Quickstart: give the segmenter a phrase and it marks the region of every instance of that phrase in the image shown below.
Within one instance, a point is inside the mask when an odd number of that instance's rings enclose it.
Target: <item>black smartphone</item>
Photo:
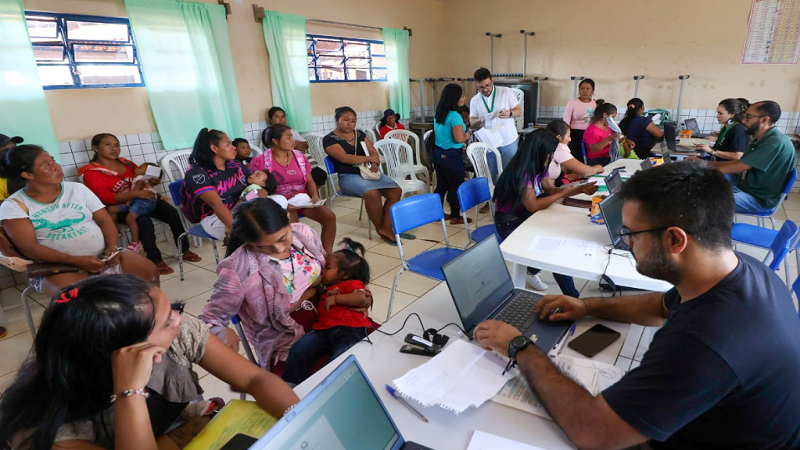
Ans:
[[[601,324],[597,324],[588,330],[575,338],[568,343],[568,347],[585,356],[591,358],[595,356],[621,337],[620,333],[608,327]]]
[[[404,353],[427,356],[433,356],[438,355],[439,351],[432,350],[427,348],[415,345],[410,344],[406,344],[401,347],[400,352]]]
[[[248,450],[257,440],[257,439],[247,435],[239,433],[233,436],[220,450]]]

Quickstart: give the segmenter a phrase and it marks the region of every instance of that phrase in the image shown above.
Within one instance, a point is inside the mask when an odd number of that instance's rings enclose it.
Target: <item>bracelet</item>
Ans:
[[[717,152],[716,150],[713,150],[711,154],[712,157],[716,157],[715,156]]]
[[[120,398],[124,398],[129,397],[135,395],[142,395],[145,399],[149,398],[150,394],[146,391],[146,387],[134,390],[123,390],[120,394],[110,395],[110,403],[114,404],[113,403]]]
[[[590,315],[587,301],[583,298],[578,297],[580,298],[580,299],[584,304],[586,310],[586,314],[589,315]]]

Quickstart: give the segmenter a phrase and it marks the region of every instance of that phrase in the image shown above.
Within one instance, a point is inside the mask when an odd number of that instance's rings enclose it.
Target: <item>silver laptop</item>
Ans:
[[[701,133],[699,126],[695,118],[689,118],[684,121],[684,124],[687,129],[692,131],[692,138],[704,138],[709,135]]]
[[[622,250],[630,251],[629,247],[624,241],[620,234],[622,226],[622,209],[624,202],[623,198],[616,194],[611,194],[602,201],[599,206],[613,246],[614,248]]]
[[[664,126],[664,139],[667,145],[667,147],[671,153],[687,153],[697,155],[699,155],[699,153],[696,149],[681,145],[677,145],[676,140],[676,129],[674,125],[666,124]]]
[[[288,412],[261,438],[251,446],[248,450],[428,450],[432,449],[405,440],[354,355],[350,356],[342,363],[292,409]]]
[[[475,327],[485,320],[492,319],[508,323],[520,330],[522,334],[528,337],[536,335],[536,345],[545,351],[550,350],[572,325],[572,321],[562,321],[554,322],[539,319],[534,310],[542,295],[529,291],[515,288],[499,246],[496,236],[492,235],[477,244],[442,266],[442,271],[465,331],[471,337]]]

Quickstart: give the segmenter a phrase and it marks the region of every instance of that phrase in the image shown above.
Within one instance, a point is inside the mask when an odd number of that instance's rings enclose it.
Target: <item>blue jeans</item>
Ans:
[[[283,373],[283,379],[287,382],[299,384],[311,375],[311,370],[318,359],[326,354],[330,356],[330,362],[368,335],[366,329],[342,326],[337,326],[322,330],[313,330],[305,335],[292,346]]]
[[[501,153],[501,163],[504,171],[516,153],[518,148],[518,140],[516,140],[510,144],[496,148]],[[493,182],[496,183],[498,175],[497,164],[494,153],[487,153],[487,161]]]
[[[728,174],[724,177],[732,184],[734,193],[735,209],[735,213],[752,214],[768,214],[772,212],[772,208],[765,208],[751,195],[739,189],[737,185],[737,175]]]

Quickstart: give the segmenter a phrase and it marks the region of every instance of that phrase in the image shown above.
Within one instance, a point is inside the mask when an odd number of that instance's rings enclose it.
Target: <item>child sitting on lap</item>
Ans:
[[[241,192],[241,201],[247,201],[259,197],[271,198],[285,210],[288,206],[288,201],[284,196],[276,194],[277,188],[277,181],[269,172],[260,170],[254,170],[247,178],[248,186]]]
[[[137,216],[152,214],[156,206],[157,201],[145,198],[136,198],[123,205],[119,205],[119,212],[129,212],[125,217],[126,224],[130,230],[131,240],[127,248],[129,250],[137,253],[144,247],[140,240]],[[153,186],[157,186],[160,182],[159,178],[145,178],[146,169],[149,165],[158,166],[150,163],[144,163],[134,171],[135,176],[133,180],[133,190],[142,190],[154,192]]]
[[[329,354],[331,361],[368,335],[366,330],[373,325],[366,312],[361,312],[354,309],[371,307],[372,300],[365,287],[369,282],[369,266],[364,256],[365,248],[360,244],[346,237],[341,243],[346,247],[329,255],[322,273],[322,284],[327,288],[321,297],[318,309],[319,318],[312,331],[304,336],[292,346],[283,374],[284,380],[290,383],[302,383],[311,373],[312,367],[319,357]]]

